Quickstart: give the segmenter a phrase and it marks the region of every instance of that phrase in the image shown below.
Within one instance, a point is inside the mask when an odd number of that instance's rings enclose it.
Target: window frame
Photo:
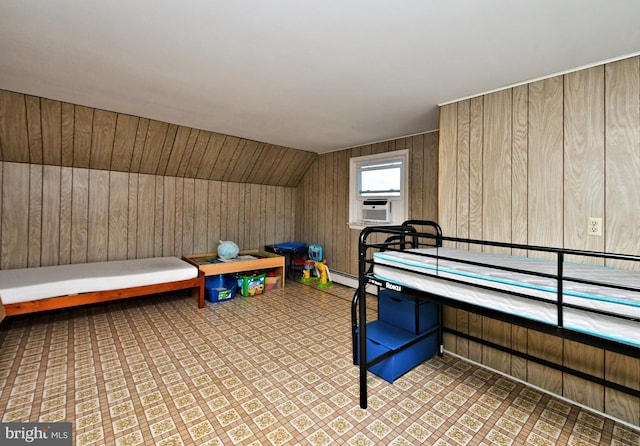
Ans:
[[[349,183],[349,219],[348,224],[351,229],[356,229],[360,230],[368,226],[391,225],[397,225],[408,219],[409,197],[409,149],[404,149],[395,151],[381,153],[350,158]],[[360,192],[360,173],[363,167],[386,162],[397,162],[401,162],[400,195],[395,195],[391,194],[387,195],[362,195]],[[365,200],[378,200],[385,199],[390,201],[391,205],[391,212],[392,220],[386,223],[365,221],[362,220],[362,205]]]

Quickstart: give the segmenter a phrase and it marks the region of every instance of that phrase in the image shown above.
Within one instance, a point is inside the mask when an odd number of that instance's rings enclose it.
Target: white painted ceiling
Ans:
[[[504,87],[638,53],[640,49],[640,0],[322,0],[118,0],[104,1],[70,0],[0,0],[0,88],[92,107],[129,114],[319,153],[437,129],[437,105]]]

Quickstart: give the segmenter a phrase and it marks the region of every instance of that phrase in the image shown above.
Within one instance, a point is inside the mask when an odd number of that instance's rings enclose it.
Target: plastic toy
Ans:
[[[303,276],[301,279],[301,283],[317,282],[317,289],[323,289],[331,286],[332,282],[330,278],[330,273],[328,268],[324,262],[315,261],[311,260],[307,260],[304,265]],[[312,269],[316,272],[316,276],[312,276],[311,273]]]
[[[328,268],[324,262],[315,262],[314,264],[315,268],[319,271],[319,278],[317,286],[318,289],[323,289],[331,286],[332,282],[330,279],[330,273]]]
[[[314,261],[310,260],[305,260],[304,262],[303,271],[303,275],[301,279],[301,283],[306,283],[317,280],[319,279],[316,277],[311,277],[311,271],[315,269]]]
[[[308,250],[308,259],[315,262],[322,262],[323,260],[322,248],[320,245],[314,244],[310,244]]]

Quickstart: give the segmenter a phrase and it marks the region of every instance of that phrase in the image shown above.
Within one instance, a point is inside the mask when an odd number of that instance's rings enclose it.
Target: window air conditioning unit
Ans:
[[[389,222],[391,219],[390,213],[391,209],[391,204],[389,200],[377,199],[379,200],[364,200],[362,207],[362,220],[366,222]]]

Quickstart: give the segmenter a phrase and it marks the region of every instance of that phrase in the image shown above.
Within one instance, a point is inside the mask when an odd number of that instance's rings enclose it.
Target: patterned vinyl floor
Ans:
[[[352,363],[350,324],[350,289],[334,284],[327,292],[289,281],[285,289],[273,290],[262,296],[207,304],[205,310],[198,310],[193,300],[178,294],[144,298],[32,316],[5,319],[0,328],[0,412],[2,421],[72,421],[75,444],[80,445],[329,445],[524,445],[640,445],[640,432],[449,355],[430,359],[391,384],[370,373],[368,410],[359,409],[358,370]]]

